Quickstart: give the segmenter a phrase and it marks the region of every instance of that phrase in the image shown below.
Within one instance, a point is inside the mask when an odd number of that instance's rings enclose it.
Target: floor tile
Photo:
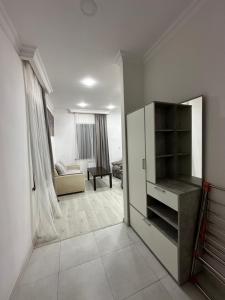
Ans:
[[[116,252],[111,253],[102,257],[102,258],[107,275],[110,284],[112,288],[113,294],[116,299],[123,299],[133,294],[143,288],[156,281],[157,281],[157,277],[156,277],[143,257],[140,253],[135,246],[131,246]]]
[[[98,259],[60,273],[59,284],[59,291],[58,295],[60,300],[113,300],[110,288],[105,275],[103,266],[101,261],[102,260]]]
[[[169,276],[167,276],[162,279],[161,278],[161,282],[167,290],[172,297],[173,300],[205,300],[205,298],[197,289],[193,284],[189,283],[186,284],[182,286],[180,286]]]
[[[59,262],[60,242],[55,244],[45,246],[35,249],[32,255],[29,263],[21,281],[21,284],[30,283],[34,282],[35,281],[57,273],[59,272]]]
[[[119,250],[120,249],[128,246],[132,244],[133,242],[129,236],[128,234],[127,227],[124,223],[122,223],[117,225],[109,227],[108,228],[96,231],[94,234],[99,250],[101,254],[106,254],[115,250]]]
[[[57,294],[58,278],[58,274],[51,276],[37,281],[33,283],[21,285],[17,288],[12,298],[12,300],[57,300]]]
[[[64,270],[81,264],[97,258],[98,256],[99,258],[99,253],[98,249],[93,233],[89,233],[91,234],[86,234],[81,236],[66,240],[61,242],[60,264],[60,270]]]
[[[133,227],[127,227],[128,235],[131,240],[135,243],[143,243],[140,237],[136,234],[132,228]]]
[[[142,243],[138,243],[136,246],[140,252],[146,260],[153,271],[159,279],[163,278],[164,276],[168,275],[167,271],[166,271],[156,258],[154,256],[148,248]]]
[[[154,283],[148,287],[142,290],[136,294],[126,299],[129,300],[172,300],[172,298],[168,293],[167,291],[160,282],[155,282],[157,283]]]

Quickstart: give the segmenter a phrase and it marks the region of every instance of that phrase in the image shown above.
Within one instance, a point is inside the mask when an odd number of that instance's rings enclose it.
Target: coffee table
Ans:
[[[94,167],[92,168],[88,168],[87,171],[88,180],[90,180],[90,174],[92,175],[94,184],[94,191],[96,191],[96,177],[100,177],[102,178],[104,176],[109,176],[109,180],[110,188],[112,188],[112,174],[111,170],[108,170],[104,168],[100,167]]]

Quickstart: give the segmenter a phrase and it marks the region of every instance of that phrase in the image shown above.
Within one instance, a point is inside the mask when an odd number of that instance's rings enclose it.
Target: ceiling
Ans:
[[[80,9],[80,0],[3,0],[4,5],[24,44],[38,47],[50,78],[54,91],[51,97],[55,108],[76,108],[78,103],[83,101],[89,104],[88,109],[105,109],[107,105],[113,104],[119,108],[119,81],[117,69],[114,63],[115,56],[120,49],[142,55],[152,46],[181,13],[193,0],[96,0],[98,7],[97,15],[90,17],[83,15]],[[80,80],[89,75],[97,80],[97,85],[91,89],[80,85]]]

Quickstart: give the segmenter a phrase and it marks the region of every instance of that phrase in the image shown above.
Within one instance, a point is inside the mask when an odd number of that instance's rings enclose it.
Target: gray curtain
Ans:
[[[96,167],[102,167],[106,169],[110,169],[109,152],[108,141],[107,122],[106,115],[100,114],[96,114],[95,117],[95,128],[96,128],[95,132],[96,138],[95,136],[96,148],[96,156],[95,154],[96,160]]]
[[[95,125],[93,124],[76,124],[76,132],[77,142],[77,146],[78,154],[77,152],[78,157],[76,158],[81,159],[93,159],[95,156]]]

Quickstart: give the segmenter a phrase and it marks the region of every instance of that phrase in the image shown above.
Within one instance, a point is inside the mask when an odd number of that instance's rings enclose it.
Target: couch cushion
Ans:
[[[67,170],[66,173],[68,175],[77,174],[81,174],[83,173],[79,170],[77,169],[73,169],[71,170]]]
[[[123,163],[123,161],[122,160],[113,162],[112,163],[113,166],[119,165],[122,165]]]
[[[56,162],[65,168],[66,170],[66,167],[64,163],[60,160],[61,161]]]
[[[55,164],[55,167],[59,175],[66,175],[67,170],[65,168],[62,164],[58,162],[58,163]]]

